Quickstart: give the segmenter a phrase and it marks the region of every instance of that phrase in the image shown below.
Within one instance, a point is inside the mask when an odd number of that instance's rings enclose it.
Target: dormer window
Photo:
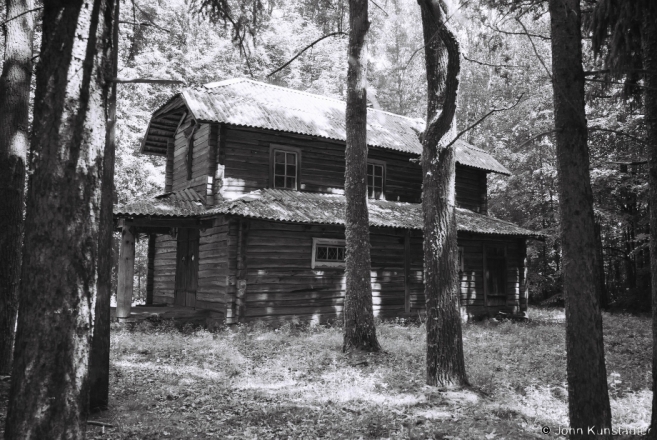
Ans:
[[[385,163],[377,161],[368,161],[367,170],[368,198],[375,199],[382,199],[384,193],[385,171]]]
[[[271,163],[272,167],[271,178],[271,188],[294,190],[298,190],[298,180],[300,164],[300,150],[284,147],[275,146],[271,148]]]

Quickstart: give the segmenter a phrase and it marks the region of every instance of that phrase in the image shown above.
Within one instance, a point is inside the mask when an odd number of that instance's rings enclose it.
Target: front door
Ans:
[[[485,246],[485,280],[486,306],[504,306],[506,303],[506,254],[504,246]]]
[[[199,243],[199,230],[190,228],[179,228],[177,242],[177,258],[174,301],[176,305],[195,307],[196,301],[196,294],[198,283],[198,265]]]

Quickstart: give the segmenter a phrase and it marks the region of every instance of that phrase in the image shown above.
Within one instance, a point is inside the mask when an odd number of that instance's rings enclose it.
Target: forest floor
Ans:
[[[166,324],[155,327],[145,323],[131,330],[113,330],[111,348],[110,410],[91,416],[113,427],[88,426],[88,438],[100,439],[277,438],[321,438],[504,439],[559,438],[558,431],[568,427],[563,309],[531,309],[528,323],[484,321],[464,325],[464,345],[467,373],[473,389],[459,392],[441,391],[424,385],[425,326],[398,321],[378,324],[377,331],[384,352],[377,354],[342,354],[342,329],[322,326],[298,328],[290,324],[272,331],[264,326],[240,326],[213,333],[205,331],[179,331]],[[604,314],[604,323],[607,367],[614,430],[645,430],[649,424],[651,407],[651,326],[649,318]],[[551,429],[549,436],[542,433],[543,426]],[[6,406],[6,394],[2,392],[2,406]]]

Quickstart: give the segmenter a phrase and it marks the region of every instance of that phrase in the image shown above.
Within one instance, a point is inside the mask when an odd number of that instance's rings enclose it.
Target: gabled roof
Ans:
[[[173,213],[172,209],[164,210],[158,200],[150,211],[144,203],[127,205],[115,209],[115,216],[165,216],[188,217],[199,216],[206,217],[222,214],[277,221],[313,224],[326,224],[345,225],[344,217],[346,202],[344,195],[315,193],[270,189],[262,189],[244,195],[234,200],[226,200],[209,209],[199,208],[185,212]],[[410,229],[422,230],[422,208],[420,204],[407,203],[378,200],[368,200],[370,226]],[[543,234],[522,228],[508,222],[470,211],[466,209],[457,208],[456,217],[458,231],[486,234],[507,235],[542,239]]]
[[[346,130],[345,119],[346,105],[344,101],[246,79],[233,79],[205,85],[203,89],[187,89],[176,95],[154,112],[142,145],[142,153],[166,155],[166,137],[173,135],[182,116],[189,111],[198,122],[214,122],[322,137],[340,141],[346,141]],[[419,156],[423,150],[418,136],[424,129],[424,121],[369,108],[367,119],[367,141],[369,146],[390,149]],[[504,174],[511,174],[508,170],[486,152],[458,139],[457,144],[457,162],[464,165]]]

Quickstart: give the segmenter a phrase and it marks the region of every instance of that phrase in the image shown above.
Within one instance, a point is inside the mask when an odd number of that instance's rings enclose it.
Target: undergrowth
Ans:
[[[378,354],[342,353],[342,329],[330,326],[302,326],[289,323],[273,330],[263,324],[243,325],[212,332],[187,327],[178,332],[170,322],[155,326],[145,323],[131,330],[114,329],[111,344],[111,409],[94,417],[114,425],[110,428],[90,427],[89,437],[104,438],[407,438],[516,439],[541,437],[541,426],[568,427],[566,371],[563,310],[532,309],[528,323],[486,321],[466,324],[463,331],[466,366],[472,389],[458,392],[437,390],[424,385],[425,326],[400,320],[378,324],[377,331],[384,352]],[[604,315],[606,355],[614,427],[640,429],[648,426],[652,396],[650,370],[651,337],[649,319],[622,315]]]

